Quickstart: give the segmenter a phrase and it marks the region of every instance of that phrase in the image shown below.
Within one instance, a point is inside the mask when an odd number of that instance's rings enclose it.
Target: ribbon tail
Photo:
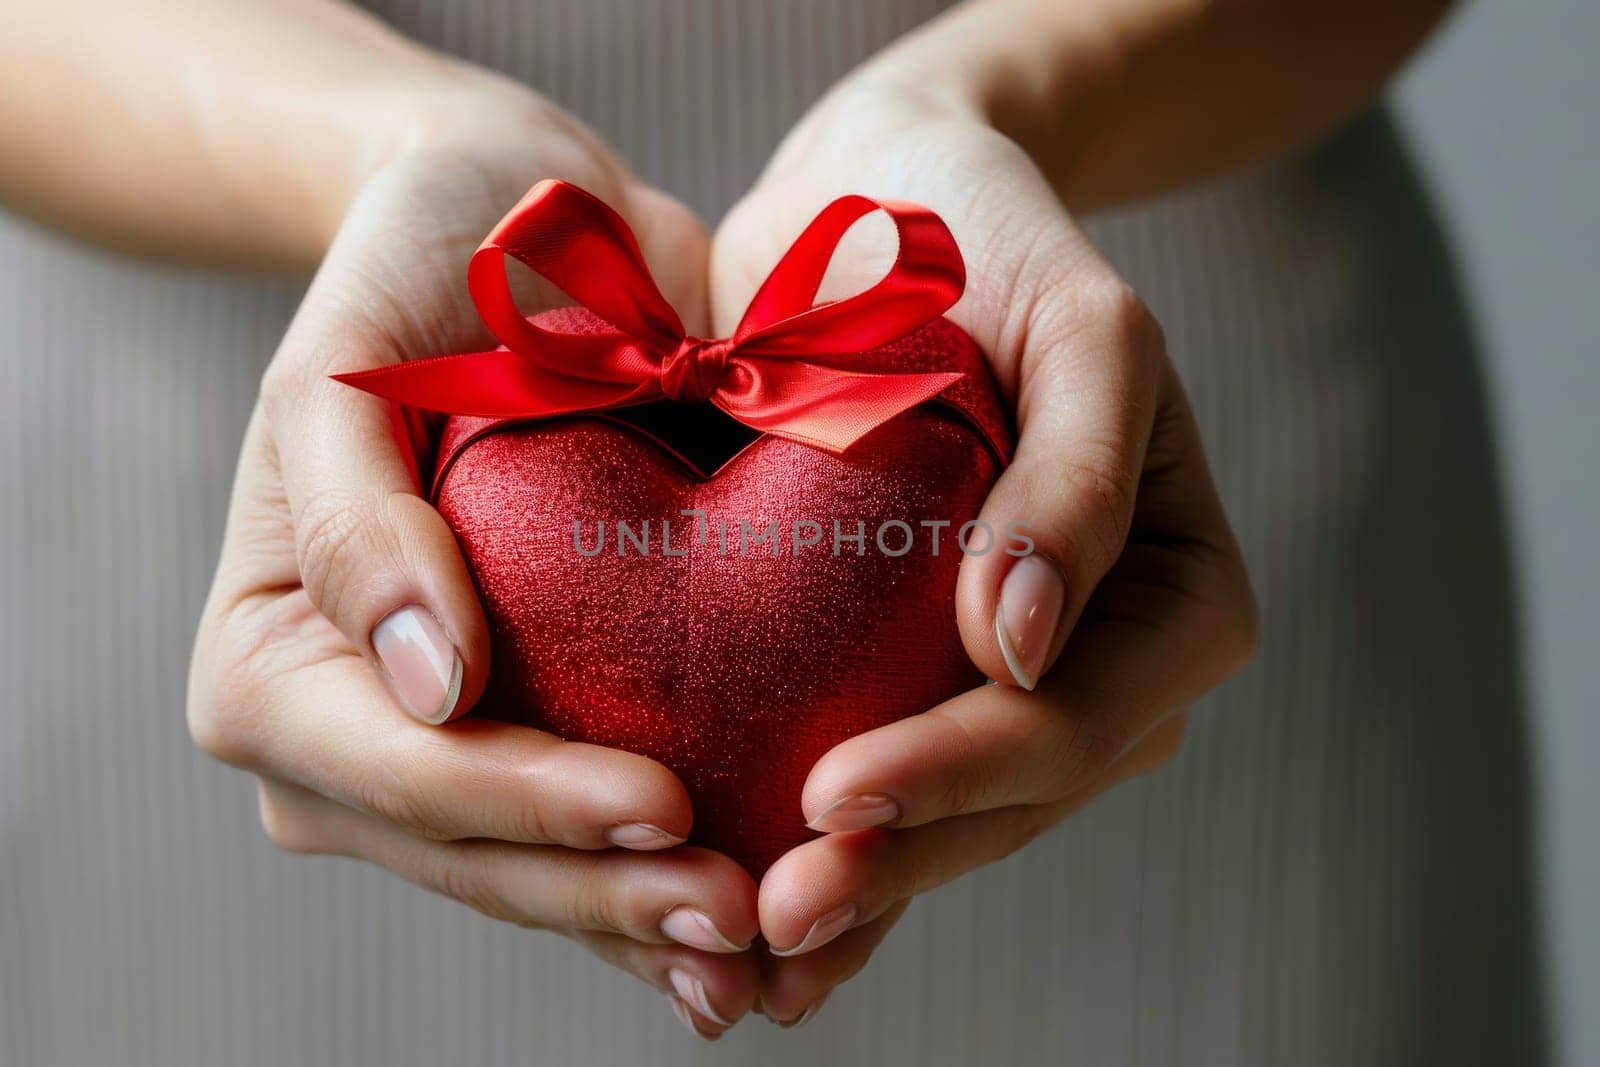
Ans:
[[[738,376],[747,380],[748,388],[723,388],[711,400],[729,416],[754,429],[841,455],[867,434],[907,410],[939,394],[964,376],[960,373],[885,374],[849,372],[799,361],[768,362],[757,371],[747,365]]]
[[[660,394],[652,383],[608,382],[565,375],[538,364],[517,353],[504,349],[410,361],[369,370],[332,375],[336,381],[409,407],[450,414],[494,418],[540,417],[640,403]]]

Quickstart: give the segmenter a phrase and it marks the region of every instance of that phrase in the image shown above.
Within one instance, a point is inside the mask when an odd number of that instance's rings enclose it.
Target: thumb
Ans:
[[[1033,689],[1058,656],[1092,592],[1122,552],[1129,533],[1154,415],[1164,349],[1159,327],[1124,283],[1095,257],[1040,287],[1018,286],[1031,319],[1017,333],[1025,339],[1019,357],[1018,444],[1014,461],[993,487],[979,518],[993,533],[994,550],[964,557],[956,595],[963,642],[977,666],[994,680]]]
[[[470,709],[482,691],[489,667],[488,628],[470,575],[450,527],[422,495],[413,437],[399,408],[328,379],[328,373],[381,365],[397,346],[365,316],[346,307],[319,305],[315,286],[264,381],[262,398],[292,521],[301,583],[312,604],[359,650],[371,660],[404,710],[426,723],[440,724]]]
[[[471,576],[451,528],[423,496],[415,455],[426,437],[409,425],[401,408],[330,380],[329,374],[374,368],[399,359],[461,350],[463,344],[486,341],[459,279],[471,242],[499,208],[475,202],[428,225],[393,226],[394,194],[379,187],[353,208],[263,383],[262,397],[287,499],[303,587],[314,606],[374,663],[402,707],[419,719],[436,725],[464,713],[478,700],[488,677],[490,652],[487,623]],[[640,188],[614,186],[589,174],[584,181],[618,203],[630,217],[648,259],[692,327],[705,319],[705,233],[699,221],[680,204]],[[414,199],[402,197],[407,212],[416,215]]]

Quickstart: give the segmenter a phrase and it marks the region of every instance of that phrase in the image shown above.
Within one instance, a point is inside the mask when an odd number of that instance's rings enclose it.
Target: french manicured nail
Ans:
[[[686,1002],[703,1016],[724,1027],[731,1027],[734,1023],[722,1016],[710,1003],[702,980],[679,968],[669,968],[668,977],[679,998]]]
[[[881,793],[866,793],[848,797],[838,801],[826,809],[807,824],[812,829],[824,832],[842,832],[880,826],[890,823],[899,817],[900,811],[898,804],[890,797]]]
[[[687,1004],[680,998],[675,995],[669,998],[674,1013],[682,1025],[697,1036],[710,1040],[715,1040],[720,1037],[720,1033],[713,1033],[701,1030],[696,1024]]]
[[[789,1029],[801,1026],[805,1024],[815,1017],[821,1005],[820,1002],[809,1006],[797,1017],[790,1020],[778,1021],[777,1024],[780,1028]]]
[[[797,955],[812,951],[831,941],[853,925],[858,911],[857,906],[852,903],[840,907],[816,920],[800,943],[788,948],[771,947],[773,955],[784,957]]]
[[[371,637],[372,645],[400,700],[412,715],[428,724],[439,724],[449,718],[459,698],[463,665],[461,659],[432,614],[420,605],[411,605],[392,612],[374,628]]]
[[[676,942],[705,951],[720,953],[735,953],[744,951],[749,945],[740,946],[728,939],[702,911],[686,906],[680,906],[667,913],[660,923],[660,929],[665,936]]]
[[[1008,668],[1017,684],[1028,690],[1034,689],[1045,667],[1065,602],[1065,586],[1061,575],[1051,563],[1035,554],[1018,559],[1002,582],[995,623],[997,638]]]
[[[607,830],[605,835],[608,841],[615,846],[638,851],[650,851],[668,848],[682,843],[685,839],[653,825],[644,823],[618,825]]]

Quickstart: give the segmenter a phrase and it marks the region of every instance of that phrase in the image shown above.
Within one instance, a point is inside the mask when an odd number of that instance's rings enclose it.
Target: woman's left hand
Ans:
[[[1024,522],[1038,550],[1021,560],[996,552],[963,561],[956,606],[965,646],[976,664],[996,683],[838,745],[815,765],[804,790],[804,815],[827,835],[794,849],[771,868],[760,885],[760,927],[774,954],[765,963],[762,1004],[773,1020],[798,1019],[862,965],[912,897],[1011,853],[1118,782],[1162,766],[1178,751],[1188,705],[1240,669],[1252,655],[1258,623],[1245,567],[1212,482],[1195,422],[1153,317],[1079,230],[1027,153],[967,109],[914,87],[857,79],[833,91],[791,134],[758,184],[732,212],[714,239],[711,276],[714,328],[725,334],[781,251],[820,206],[846,192],[930,206],[949,223],[968,263],[968,291],[951,314],[987,352],[1020,429],[1015,459],[994,487],[980,516],[996,530]],[[875,271],[829,279],[852,292],[882,274],[881,254]],[[855,233],[838,256],[842,263],[872,262],[851,239],[882,234]]]

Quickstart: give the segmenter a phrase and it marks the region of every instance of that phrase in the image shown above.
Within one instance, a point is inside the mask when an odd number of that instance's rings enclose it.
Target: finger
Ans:
[[[203,748],[220,759],[300,785],[419,835],[443,840],[473,838],[596,849],[615,845],[644,851],[670,847],[686,838],[693,816],[684,785],[665,767],[640,755],[563,740],[530,728],[487,720],[466,720],[446,732],[419,724],[393,707],[380,682],[355,655],[347,652],[284,670],[276,657],[302,653],[299,645],[317,646],[319,626],[338,639],[301,593],[236,608],[220,643],[252,645],[260,632],[293,633],[297,648],[259,652],[239,662],[218,662],[211,675],[224,680],[196,698],[203,706],[191,714],[204,725],[195,732]]]
[[[984,276],[959,310],[974,335],[988,340],[992,360],[1015,389],[1019,437],[1013,461],[992,489],[978,519],[994,532],[995,549],[963,559],[956,604],[965,645],[980,669],[997,681],[1032,689],[1055,661],[1079,613],[1123,549],[1132,521],[1166,357],[1161,331],[1142,303],[1078,230],[1042,179],[1031,172],[1007,188],[1007,207],[996,206],[981,235]]]
[[[1254,650],[1256,621],[1249,585],[1203,465],[1196,432],[1185,408],[1175,402],[1151,441],[1154,463],[1139,501],[1138,537],[1130,543],[1074,629],[1065,662],[1032,693],[1005,686],[989,686],[960,695],[931,710],[847,740],[823,756],[809,773],[801,801],[812,828],[836,832],[872,825],[917,825],[946,817],[1021,804],[1048,803],[1086,786],[1164,716],[1189,705],[1242,667]]]
[[[471,709],[487,677],[489,649],[486,624],[465,562],[449,527],[425,498],[428,488],[420,484],[417,457],[421,435],[413,414],[331,380],[329,375],[483,346],[488,340],[470,307],[463,278],[467,254],[507,204],[485,191],[467,197],[454,191],[446,200],[458,214],[462,200],[478,206],[445,220],[419,220],[404,228],[391,225],[397,193],[380,184],[360,197],[297,315],[263,385],[263,399],[278,451],[303,584],[318,607],[379,669],[404,707],[426,723],[440,723]],[[691,323],[704,316],[704,232],[692,215],[665,197],[640,191],[623,196],[616,185],[612,197],[637,220],[647,257],[671,260],[668,291],[687,303]]]
[[[1077,811],[1101,793],[1130,778],[1163,766],[1178,752],[1186,726],[1186,715],[1178,712],[1157,724],[1090,786],[1052,804],[1014,807],[947,820],[921,828],[893,831],[877,829],[830,835],[794,849],[774,865],[762,882],[760,900],[763,934],[771,944],[790,947],[771,950],[786,963],[827,956],[838,944],[846,958],[852,955],[856,937],[886,920],[894,922],[910,898],[1011,853],[1044,830]],[[804,994],[793,994],[785,1003],[791,1005]]]
[[[713,1041],[747,1014],[756,1003],[760,979],[755,953],[712,955],[676,945],[648,945],[620,935],[585,931],[573,933],[574,938],[602,959],[669,995],[674,1015],[689,1031]]]
[[[967,650],[981,670],[998,681],[1031,688],[1054,660],[1074,619],[1126,539],[1151,422],[1163,351],[1160,332],[1143,306],[1074,224],[1025,152],[1000,134],[968,132],[933,147],[929,162],[912,177],[891,166],[885,174],[855,167],[848,176],[851,186],[923,202],[947,220],[967,261],[967,292],[950,314],[990,357],[1003,389],[1015,400],[1020,434],[1013,462],[994,487],[979,519],[991,532],[982,554],[965,557],[957,593],[958,618]],[[798,174],[764,176],[762,188],[731,211],[714,245],[714,296],[718,321],[729,322],[740,299],[776,256],[765,244],[794,231],[796,210],[820,207],[847,176],[835,170],[808,177],[803,163]],[[879,255],[864,255],[860,242],[840,247],[853,284],[872,274],[893,244],[879,239],[869,244]],[[931,150],[919,143],[919,161]]]
[[[1022,845],[1042,828],[1042,812],[1031,808],[1018,808],[953,819],[908,830],[871,829],[828,835],[803,844],[783,856],[763,875],[759,895],[760,928],[774,955],[793,959],[817,951],[853,929],[872,922],[897,903],[950,880],[963,871],[1003,857]],[[923,865],[915,870],[906,865],[913,858]]]
[[[902,900],[871,921],[847,931],[814,951],[781,958],[768,953],[762,961],[762,985],[758,1009],[777,1025],[786,1029],[805,1024],[814,1018],[833,989],[852,978],[864,968],[873,953],[904,912],[909,903]]]
[[[492,917],[527,927],[617,933],[641,942],[664,945],[675,942],[711,953],[737,953],[747,949],[758,932],[754,881],[734,861],[710,850],[682,847],[647,856],[625,851],[586,852],[555,846],[520,845],[488,840],[440,841],[412,835],[395,825],[290,785],[269,782],[262,787],[263,822],[274,841],[293,851],[345,855],[371,862]]]
[[[709,236],[702,221],[682,202],[648,185],[628,185],[619,200],[613,202],[634,231],[651,272],[668,303],[676,310],[687,333],[698,336],[711,335],[709,286],[708,281]]]
[[[446,254],[396,227],[383,234],[383,190],[368,190],[358,201],[303,302],[262,384],[262,398],[292,526],[300,581],[320,612],[375,663],[401,705],[423,722],[440,723],[470,708],[481,691],[488,668],[488,631],[465,561],[447,524],[424,498],[417,458],[425,435],[398,407],[332,381],[328,375],[454,350],[453,341],[475,334],[459,273],[439,262]]]
[[[775,863],[761,881],[759,901],[762,934],[786,960],[799,960],[846,939],[915,896],[931,890],[977,868],[1006,857],[1116,784],[1165,764],[1178,751],[1186,723],[1181,713],[1158,722],[1092,784],[1049,804],[1015,806],[948,818],[918,827],[897,830],[871,829],[826,835],[796,848]]]

